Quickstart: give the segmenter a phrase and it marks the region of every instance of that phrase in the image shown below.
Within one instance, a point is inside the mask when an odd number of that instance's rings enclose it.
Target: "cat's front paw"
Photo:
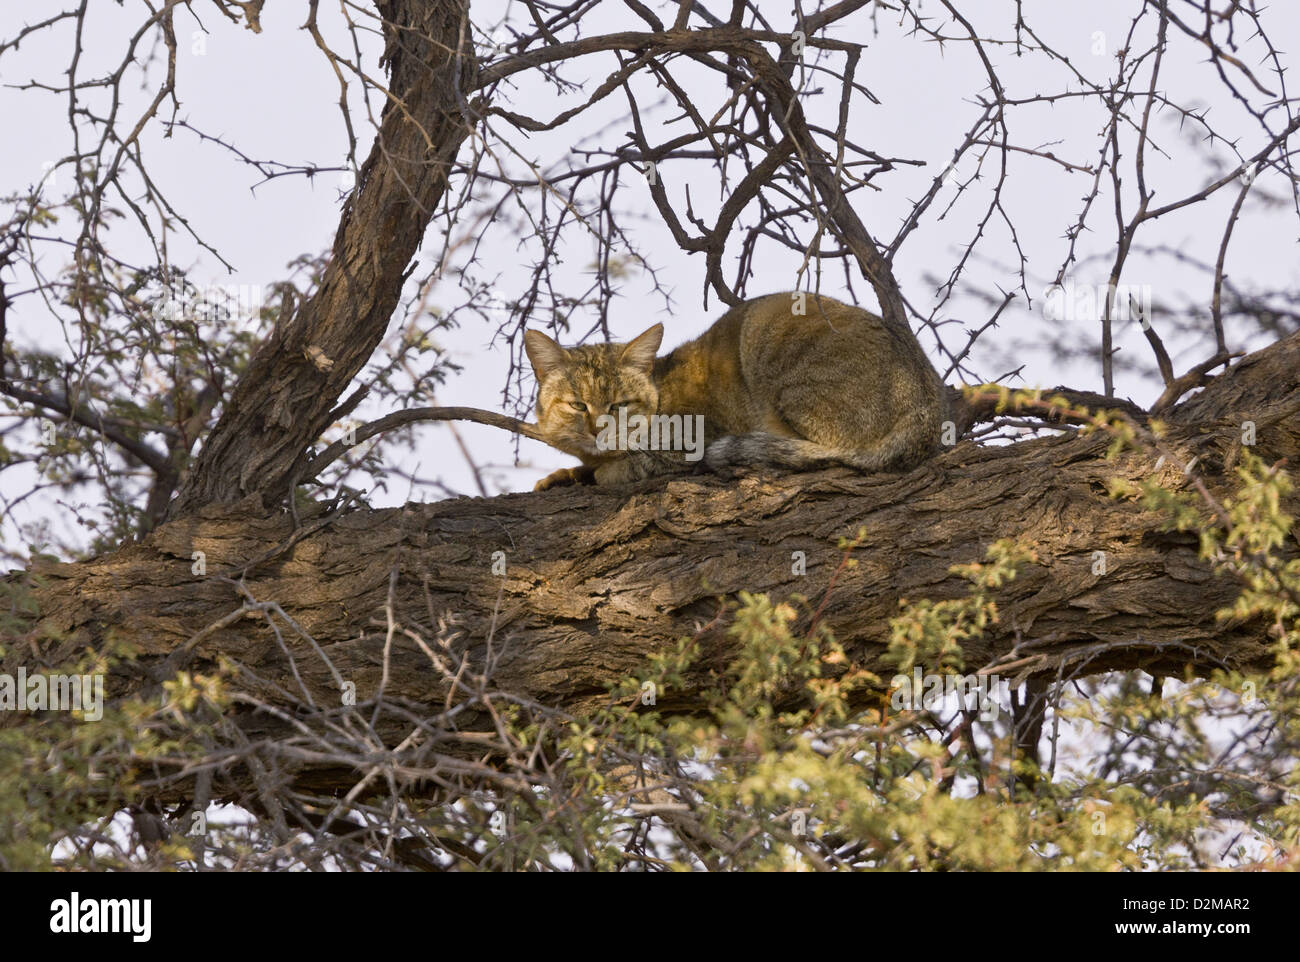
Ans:
[[[595,480],[593,469],[583,465],[577,467],[559,469],[537,482],[534,486],[534,492],[540,492],[556,487],[578,484],[594,484]]]
[[[625,457],[599,465],[594,471],[594,482],[598,485],[606,485],[627,483],[641,479],[644,475],[637,471],[635,465],[630,457]]]

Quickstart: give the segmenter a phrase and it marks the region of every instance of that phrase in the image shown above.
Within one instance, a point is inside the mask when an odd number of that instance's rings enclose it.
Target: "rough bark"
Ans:
[[[500,689],[578,713],[603,701],[607,683],[642,669],[649,652],[699,631],[705,658],[685,686],[660,698],[664,710],[689,710],[729,653],[723,604],[743,589],[820,600],[841,556],[837,540],[865,528],[858,566],[840,574],[823,614],[855,664],[889,674],[881,660],[900,599],[952,598],[967,589],[948,567],[981,559],[990,541],[1011,536],[1033,545],[1038,558],[998,594],[1001,622],[965,651],[970,671],[1013,654],[1017,670],[1044,673],[1142,668],[1171,676],[1218,666],[1260,668],[1269,664],[1267,625],[1215,619],[1239,592],[1237,582],[1198,559],[1195,535],[1163,531],[1158,515],[1106,494],[1108,480],[1156,478],[1172,489],[1189,483],[1181,470],[1132,452],[1107,461],[1107,437],[1050,437],[1000,448],[966,443],[907,474],[864,476],[842,470],[724,483],[709,476],[450,501],[307,517],[297,532],[288,516],[249,513],[249,506],[211,505],[159,528],[141,543],[80,564],[43,565],[33,571],[41,617],[25,645],[10,649],[32,671],[120,633],[139,648],[141,669],[111,686],[119,693],[145,691],[171,654],[190,644],[187,667],[205,667],[220,653],[236,659],[266,682],[249,687],[272,704],[285,703],[276,690],[298,691],[294,666],[318,705],[338,705],[338,682],[307,640],[284,626],[292,666],[260,615],[209,628],[241,605],[234,574],[256,601],[278,601],[366,701],[381,678],[389,592],[400,623],[429,636],[448,625],[478,667],[492,655],[492,682]],[[1256,421],[1259,454],[1270,461],[1300,456],[1300,334],[1249,357],[1170,414],[1169,446],[1186,460],[1194,454],[1210,490],[1221,496],[1231,491],[1230,462],[1245,419]],[[398,633],[393,642],[387,693],[439,711],[448,692],[418,647]],[[251,737],[283,730],[264,715],[248,714],[241,722]],[[205,552],[208,576],[191,574],[193,552]],[[806,552],[807,575],[793,574],[794,551]],[[1093,551],[1107,552],[1106,574],[1094,574]],[[493,553],[505,554],[505,576],[493,574]],[[1296,496],[1283,509],[1300,513]]]
[[[269,506],[285,496],[309,446],[336,417],[335,403],[384,337],[398,302],[406,272],[446,188],[449,166],[471,126],[463,91],[473,88],[475,63],[468,22],[468,0],[382,0],[375,5],[384,19],[390,94],[373,147],[360,171],[356,188],[343,213],[330,260],[315,294],[291,317],[282,318],[239,381],[170,508],[169,517],[178,517],[206,504],[235,502],[255,493]]]

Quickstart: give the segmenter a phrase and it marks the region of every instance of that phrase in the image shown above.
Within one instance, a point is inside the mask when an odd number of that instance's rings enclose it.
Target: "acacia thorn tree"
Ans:
[[[0,823],[0,866],[456,869],[1124,869],[1293,866],[1297,857],[1300,569],[1294,463],[1300,454],[1300,295],[1271,257],[1292,247],[1300,200],[1291,152],[1300,122],[1279,37],[1295,30],[1295,12],[1246,1],[1131,0],[1104,25],[1045,1],[796,0],[792,11],[745,0],[375,0],[266,5],[260,0],[165,0],[159,3],[12,5],[0,14],[2,96],[48,125],[0,168],[0,527],[8,570],[0,586]],[[702,474],[615,487],[508,493],[467,421],[533,438],[521,332],[537,325],[568,341],[625,337],[663,313],[698,333],[720,307],[782,288],[858,301],[919,340],[952,389],[944,452],[908,473],[862,476],[846,469],[725,481]],[[248,140],[310,108],[265,85],[244,100],[237,131],[207,121],[200,74],[234,86],[253,61],[227,52],[243,45],[327,76],[335,117],[329,156],[269,160]],[[334,233],[253,292],[219,286],[261,239],[195,208],[325,185],[339,197]],[[472,337],[500,379],[500,410],[443,406],[478,380],[445,346]],[[103,706],[72,711],[27,696],[69,692],[72,677],[103,684]],[[185,179],[189,164],[221,163],[220,177]],[[459,497],[453,461],[478,497]]]

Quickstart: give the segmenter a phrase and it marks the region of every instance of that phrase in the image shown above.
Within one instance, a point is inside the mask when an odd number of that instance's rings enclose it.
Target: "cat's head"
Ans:
[[[617,451],[601,451],[597,445],[601,415],[618,415],[618,407],[626,407],[628,415],[654,415],[658,408],[658,391],[653,378],[654,361],[663,336],[663,326],[657,323],[627,344],[596,344],[565,348],[541,331],[525,331],[524,346],[538,382],[537,423],[552,446],[588,461],[619,456]]]

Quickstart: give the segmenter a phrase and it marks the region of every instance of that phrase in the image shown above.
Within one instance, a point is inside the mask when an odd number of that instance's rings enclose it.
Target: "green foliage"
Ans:
[[[1018,565],[1036,560],[1032,549],[1004,539],[992,544],[988,551],[989,563],[955,566],[951,571],[968,579],[972,585],[971,594],[962,598],[937,602],[902,603],[905,614],[892,620],[888,659],[905,675],[917,664],[929,666],[933,671],[946,672],[963,668],[962,642],[980,637],[986,628],[997,620],[997,607],[991,592],[1013,578]]]
[[[131,819],[124,815],[141,798],[141,781],[161,762],[170,767],[201,754],[213,734],[212,711],[223,705],[222,678],[184,675],[165,686],[169,696],[164,703],[135,700],[106,701],[100,713],[45,711],[38,724],[0,727],[0,871],[33,871],[64,865],[106,869],[134,867],[178,867],[193,862],[194,852],[181,836],[143,851],[129,829]],[[130,657],[121,650],[112,658],[90,654],[56,672],[104,678],[114,664]]]

